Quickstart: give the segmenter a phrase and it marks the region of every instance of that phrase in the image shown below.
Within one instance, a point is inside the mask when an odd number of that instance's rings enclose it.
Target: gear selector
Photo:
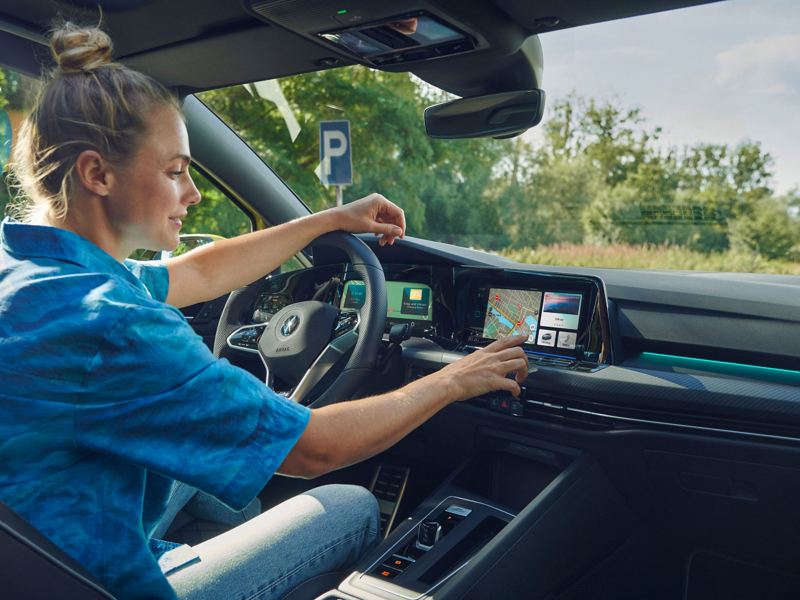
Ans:
[[[416,547],[422,550],[427,551],[431,549],[440,539],[442,532],[442,526],[437,520],[428,520],[421,523],[419,527],[417,536]]]

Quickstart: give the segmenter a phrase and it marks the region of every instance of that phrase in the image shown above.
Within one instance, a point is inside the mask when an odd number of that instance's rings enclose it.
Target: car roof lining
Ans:
[[[155,77],[166,84],[187,93],[352,64],[352,58],[308,37],[257,18],[244,3],[197,0],[187,3],[170,0],[101,0],[104,27],[113,37],[117,59]],[[469,22],[490,45],[480,51],[485,57],[464,55],[435,59],[391,70],[411,70],[433,84],[460,95],[501,91],[497,86],[508,88],[509,75],[516,73],[520,85],[531,83],[530,69],[519,52],[508,52],[508,48],[494,48],[512,31],[523,31],[522,38],[545,31],[716,1],[712,0],[541,0],[533,4],[527,0],[487,0],[465,3],[459,0],[424,0],[406,3],[399,0],[392,5],[403,5],[411,9],[424,5],[434,7],[438,13]],[[42,39],[56,16],[84,23],[99,22],[97,3],[86,1],[65,2],[61,0],[7,0],[0,9],[0,30],[8,33],[0,39],[0,47],[9,49],[0,60],[15,60],[13,67],[29,73],[34,72],[35,66],[30,58],[20,58],[19,44],[26,43],[33,48],[39,44],[29,39]],[[41,65],[36,72],[51,65],[48,53],[38,52],[35,59]],[[9,34],[30,38],[23,42],[3,40]],[[318,7],[329,0],[308,0]],[[476,77],[475,64],[481,64],[480,77]],[[488,83],[476,85],[477,79],[483,79]],[[492,64],[498,65],[494,74],[490,69]]]

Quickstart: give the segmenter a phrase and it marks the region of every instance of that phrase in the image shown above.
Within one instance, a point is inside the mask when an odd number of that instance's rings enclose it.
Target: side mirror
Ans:
[[[543,115],[545,96],[544,90],[533,89],[499,93],[460,99],[428,107],[424,112],[424,118],[427,135],[433,138],[451,139],[456,138],[491,137],[513,137],[540,123]]]

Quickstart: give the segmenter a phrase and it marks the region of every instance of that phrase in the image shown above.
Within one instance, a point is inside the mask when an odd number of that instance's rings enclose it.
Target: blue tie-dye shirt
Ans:
[[[0,227],[0,499],[72,556],[119,598],[172,598],[176,597],[148,547],[149,536],[162,513],[174,479],[210,493],[237,510],[243,508],[268,481],[302,433],[310,416],[308,409],[281,398],[252,375],[213,356],[176,308],[165,305],[169,274],[162,263],[119,262],[92,243],[72,232],[50,227],[28,225],[5,220]]]

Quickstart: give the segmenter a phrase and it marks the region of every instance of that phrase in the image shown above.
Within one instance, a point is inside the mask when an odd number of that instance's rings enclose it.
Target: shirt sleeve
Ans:
[[[106,336],[105,341],[92,362],[87,380],[85,401],[75,409],[75,442],[81,447],[108,455],[184,482],[215,496],[236,510],[243,508],[266,484],[304,431],[310,416],[310,409],[281,397],[249,373],[213,356],[176,309],[162,305],[130,307]]]
[[[152,297],[160,302],[165,302],[169,287],[169,274],[167,266],[162,261],[139,261],[128,259],[124,261],[125,266],[143,283]]]

